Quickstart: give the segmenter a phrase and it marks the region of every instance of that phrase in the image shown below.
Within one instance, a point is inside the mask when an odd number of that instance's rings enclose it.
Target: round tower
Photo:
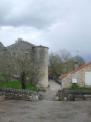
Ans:
[[[34,66],[38,68],[38,80],[37,78],[38,82],[38,85],[36,85],[40,88],[47,88],[48,86],[48,47],[40,46],[34,46],[33,48],[34,62]]]

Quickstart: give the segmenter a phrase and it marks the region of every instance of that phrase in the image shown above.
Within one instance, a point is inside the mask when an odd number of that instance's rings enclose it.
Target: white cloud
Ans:
[[[21,0],[14,0],[16,1],[10,0],[2,0],[0,4],[0,39],[5,45],[9,45],[13,43],[18,37],[21,37],[35,44],[49,46],[51,51],[58,51],[65,48],[66,49],[70,51],[75,55],[78,49],[80,54],[81,55],[87,59],[91,60],[90,50],[91,40],[91,33],[90,35],[91,29],[91,13],[90,15],[91,7],[91,0],[49,0]]]

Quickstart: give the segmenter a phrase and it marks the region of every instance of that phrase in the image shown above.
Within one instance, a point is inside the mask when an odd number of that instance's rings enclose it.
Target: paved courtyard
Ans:
[[[91,122],[91,101],[83,101],[69,102],[51,101],[45,100],[37,102],[22,101],[10,100],[8,101],[6,101],[0,102],[0,122]]]

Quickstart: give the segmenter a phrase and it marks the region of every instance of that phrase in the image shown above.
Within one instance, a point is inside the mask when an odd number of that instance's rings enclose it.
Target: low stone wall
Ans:
[[[0,96],[6,97],[4,98],[6,99],[10,99],[23,100],[34,101],[38,101],[40,99],[40,95],[36,92],[29,90],[22,90],[10,88],[0,88]]]
[[[91,90],[68,90],[64,89],[59,91],[58,91],[57,95],[59,100],[73,101],[78,100],[91,100]]]

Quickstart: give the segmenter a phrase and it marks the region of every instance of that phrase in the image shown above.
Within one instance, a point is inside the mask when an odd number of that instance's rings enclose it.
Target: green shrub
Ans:
[[[68,89],[71,90],[91,90],[91,88],[83,87],[81,87],[77,84],[72,84],[72,86]]]

